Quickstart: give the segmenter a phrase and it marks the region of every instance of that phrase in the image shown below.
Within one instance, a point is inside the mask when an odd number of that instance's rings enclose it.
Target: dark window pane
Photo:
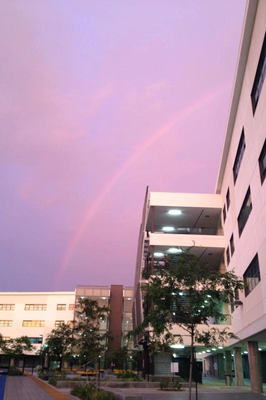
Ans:
[[[226,251],[227,265],[229,265],[230,261],[230,257],[229,246]]]
[[[246,296],[257,286],[260,281],[260,273],[258,256],[257,254],[252,261],[244,274],[245,290],[245,294]]]
[[[261,153],[259,157],[259,163],[261,179],[261,183],[263,183],[266,175],[266,140],[265,140]]]
[[[246,195],[241,209],[239,214],[238,219],[239,236],[241,236],[243,230],[247,221],[249,216],[252,209],[252,204],[250,188],[249,188]]]
[[[224,205],[223,212],[223,220],[225,224],[226,218],[226,208]]]
[[[228,211],[230,204],[230,192],[229,187],[226,195],[226,199],[227,209]]]
[[[237,151],[233,168],[233,172],[234,182],[235,184],[238,175],[243,157],[246,145],[245,141],[245,137],[244,130],[243,128],[239,143]]]
[[[262,89],[266,73],[266,34],[265,34],[261,52],[257,69],[252,89],[251,95],[251,99],[253,111],[254,114],[259,100],[259,99]]]
[[[234,241],[233,233],[230,239],[230,242],[231,256],[233,256],[235,250]]]

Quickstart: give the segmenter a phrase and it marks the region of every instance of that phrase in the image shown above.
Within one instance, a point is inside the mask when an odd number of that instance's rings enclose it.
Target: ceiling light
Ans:
[[[248,351],[244,351],[244,354],[248,354]]]
[[[182,213],[180,210],[176,209],[171,209],[173,210],[169,210],[168,213],[168,214],[173,215],[181,215]]]
[[[178,253],[182,253],[182,250],[177,248],[169,248],[168,252],[174,254]]]
[[[172,348],[179,349],[183,349],[186,347],[184,345],[178,344],[174,344],[170,346]]]
[[[262,349],[260,348],[257,350],[262,351]]]
[[[164,255],[164,253],[156,252],[154,253],[154,257],[163,257]]]
[[[202,350],[202,354],[205,354],[207,352],[203,351]]]
[[[206,300],[203,302],[208,303],[208,301]]]
[[[211,298],[211,295],[207,295],[208,298]]]
[[[216,348],[212,348],[212,351],[216,351]]]
[[[163,227],[162,230],[166,232],[171,232],[175,230],[175,228],[174,227],[170,227],[166,226],[167,227]]]
[[[207,353],[210,353],[211,351],[212,350],[207,350]]]
[[[222,349],[223,349],[223,346],[220,346],[217,348]]]
[[[183,294],[183,292],[179,292],[179,295],[182,296]]]

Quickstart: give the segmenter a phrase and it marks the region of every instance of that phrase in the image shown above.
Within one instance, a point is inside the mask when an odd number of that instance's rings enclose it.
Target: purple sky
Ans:
[[[73,290],[77,284],[106,285],[114,283],[128,285],[133,284],[138,234],[146,186],[153,191],[188,192],[213,192],[215,185],[226,125],[244,14],[245,0],[42,0],[2,0],[0,6],[0,54],[0,119],[0,190],[1,196],[0,223],[1,291]]]

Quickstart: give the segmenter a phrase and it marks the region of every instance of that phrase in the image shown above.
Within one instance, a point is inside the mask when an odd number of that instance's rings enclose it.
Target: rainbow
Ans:
[[[133,154],[127,159],[123,165],[114,175],[103,188],[100,193],[86,211],[81,223],[71,239],[66,251],[62,258],[58,271],[55,278],[56,285],[60,280],[65,271],[72,256],[80,240],[87,225],[108,194],[135,161],[139,157],[158,140],[169,132],[174,126],[205,106],[215,99],[223,95],[226,91],[230,90],[231,85],[227,84],[220,87],[214,91],[203,95],[194,103],[178,112],[171,120],[157,131],[150,135],[145,141],[141,143]]]

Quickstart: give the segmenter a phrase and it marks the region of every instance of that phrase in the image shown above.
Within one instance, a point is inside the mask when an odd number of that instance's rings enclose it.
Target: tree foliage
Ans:
[[[77,334],[76,345],[76,350],[81,360],[88,361],[95,361],[98,356],[104,351],[106,347],[106,343],[107,335],[102,333],[100,330],[100,322],[106,320],[110,313],[110,309],[105,306],[99,306],[98,301],[87,298],[79,300],[77,307],[76,315],[77,325],[75,330]]]
[[[16,338],[12,338],[8,340],[4,341],[1,342],[1,348],[3,353],[7,355],[13,356],[20,355],[31,352],[33,350],[33,346],[27,336],[21,336],[23,337]]]
[[[63,323],[56,328],[52,330],[50,334],[47,336],[45,345],[42,349],[42,353],[43,355],[47,354],[53,357],[66,357],[71,355],[75,344],[75,335],[73,325],[67,325]]]
[[[204,264],[188,250],[178,255],[169,256],[164,267],[151,268],[153,272],[142,286],[145,296],[144,301],[148,312],[142,324],[134,330],[137,335],[142,332],[147,336],[147,329],[149,333],[149,345],[151,350],[158,350],[175,343],[183,343],[183,334],[173,335],[173,328],[175,324],[179,325],[191,339],[191,359],[190,382],[191,384],[192,372],[193,347],[195,343],[211,346],[225,343],[228,339],[237,337],[224,324],[222,329],[214,326],[208,328],[203,332],[198,329],[198,325],[209,325],[214,322],[218,324],[226,320],[228,316],[221,307],[225,304],[229,304],[235,297],[236,292],[243,289],[243,281],[231,271],[222,273],[213,269],[209,264]]]

